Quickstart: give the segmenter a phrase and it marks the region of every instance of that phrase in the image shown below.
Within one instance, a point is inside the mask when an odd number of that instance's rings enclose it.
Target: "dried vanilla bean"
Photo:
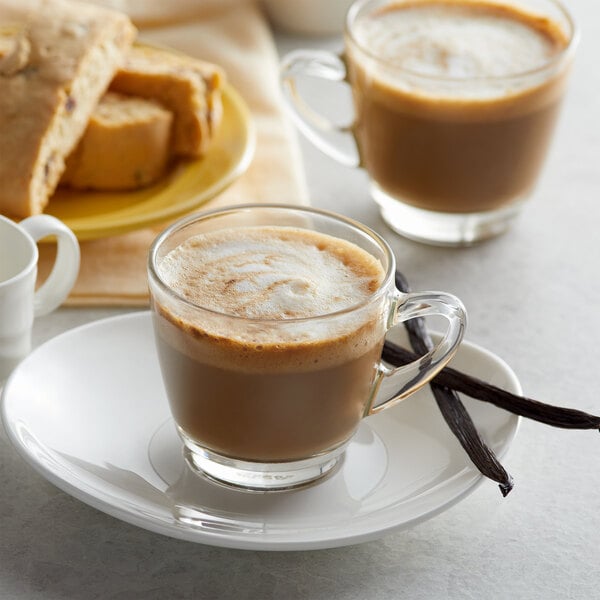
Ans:
[[[470,416],[456,392],[434,379],[430,384],[434,396],[444,419],[474,464],[484,476],[498,483],[502,495],[506,496],[513,488],[513,480],[501,464],[493,452],[480,436]],[[411,345],[416,352],[423,355],[433,348],[433,342],[426,328],[424,318],[414,318],[404,323],[408,333]],[[410,288],[407,281],[401,272],[396,271],[396,287],[403,292],[409,292]],[[394,365],[395,361],[389,359],[384,348],[383,358]]]
[[[517,395],[450,367],[445,367],[432,379],[435,383],[471,397],[489,403],[513,413],[554,427],[568,429],[600,429],[600,417],[575,409],[546,404],[530,398]],[[386,340],[382,356],[385,361],[396,366],[406,364],[418,358],[418,355],[406,349]]]

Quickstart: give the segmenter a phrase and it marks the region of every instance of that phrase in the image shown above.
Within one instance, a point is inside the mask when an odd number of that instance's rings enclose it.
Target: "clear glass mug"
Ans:
[[[262,491],[290,489],[308,484],[333,471],[362,418],[394,405],[429,381],[453,356],[462,338],[467,316],[458,298],[441,292],[400,293],[394,286],[395,258],[387,243],[373,231],[350,219],[315,209],[270,205],[246,205],[189,216],[173,224],[155,240],[149,252],[148,273],[154,329],[161,369],[171,411],[183,442],[188,466],[215,481],[241,489]],[[249,226],[291,227],[324,234],[353,243],[379,261],[385,274],[380,286],[365,301],[338,312],[308,318],[254,319],[208,310],[183,297],[160,276],[160,265],[166,255],[190,237],[203,233]],[[393,369],[381,362],[381,351],[386,332],[406,319],[439,314],[448,320],[448,329],[432,352],[408,365]],[[383,391],[392,385],[394,392],[391,399]]]
[[[369,176],[371,195],[378,204],[383,218],[390,227],[405,237],[440,245],[467,245],[504,232],[520,212],[525,201],[531,194],[544,162],[554,129],[578,37],[577,29],[568,11],[557,0],[484,0],[484,5],[511,7],[527,19],[549,22],[561,48],[554,56],[536,68],[495,77],[435,76],[402,67],[369,45],[380,42],[368,40],[361,32],[370,17],[387,8],[404,4],[419,5],[411,0],[358,0],[349,10],[346,22],[344,54],[339,56],[330,52],[304,49],[294,51],[282,58],[281,81],[288,112],[301,132],[325,154],[347,166],[365,168]],[[338,127],[309,107],[298,90],[298,78],[303,76],[350,83],[354,102],[354,122],[346,127]],[[350,138],[357,150],[349,149],[339,138],[340,133]]]

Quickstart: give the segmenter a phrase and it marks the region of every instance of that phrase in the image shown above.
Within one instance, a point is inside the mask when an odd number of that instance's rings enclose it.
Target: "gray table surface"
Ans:
[[[305,598],[317,599],[452,598],[568,598],[587,599],[600,597],[600,438],[597,432],[568,432],[525,421],[504,463],[516,479],[515,490],[504,500],[494,484],[487,482],[454,507],[415,528],[360,545],[330,550],[276,553],[229,550],[175,540],[142,530],[90,508],[46,482],[19,458],[0,429],[0,599],[4,599]],[[339,167],[301,140],[312,205],[345,213],[376,229],[387,238],[415,289],[443,289],[461,296],[469,312],[468,339],[500,355],[514,368],[527,394],[545,401],[600,413],[598,370],[600,329],[600,132],[600,7],[595,0],[570,0],[582,29],[582,39],[569,93],[554,144],[539,188],[511,232],[477,247],[456,250],[429,247],[398,238],[384,225],[366,192],[365,174]],[[63,309],[35,323],[35,345],[79,324],[125,312],[120,309]],[[307,45],[339,49],[339,40],[316,40],[279,35],[277,41],[280,52]]]

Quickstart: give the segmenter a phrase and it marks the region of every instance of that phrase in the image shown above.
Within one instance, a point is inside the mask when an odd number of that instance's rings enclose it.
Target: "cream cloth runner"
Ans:
[[[253,2],[209,2],[205,0],[104,0],[104,4],[127,10],[140,28],[140,39],[146,42],[164,45],[216,63],[225,68],[229,81],[240,93],[250,108],[257,131],[256,153],[248,171],[218,197],[204,205],[203,209],[249,202],[307,203],[307,194],[295,132],[285,118],[278,82],[278,58],[269,28],[259,8]],[[148,248],[158,232],[164,229],[164,225],[119,236],[81,243],[82,257],[80,275],[66,304],[74,306],[92,305],[99,306],[121,305],[144,306],[148,303],[146,264]],[[41,247],[40,275],[47,273],[55,249]]]

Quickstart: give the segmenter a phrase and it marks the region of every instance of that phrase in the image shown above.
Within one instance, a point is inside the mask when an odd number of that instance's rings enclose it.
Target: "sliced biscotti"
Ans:
[[[65,171],[60,183],[79,189],[112,190],[126,190],[137,189],[152,184],[164,174],[170,158],[170,142],[173,114],[155,101],[108,92],[102,98],[92,114],[86,130],[74,152],[67,158]]]
[[[225,74],[219,67],[193,58],[153,47],[137,46],[130,51],[124,64],[117,72],[111,84],[110,89],[117,92],[157,100],[175,114],[173,127],[172,150],[175,155],[197,157],[205,153],[218,126],[222,114],[221,90],[225,80]]]
[[[24,217],[42,212],[64,171],[66,157],[73,150],[86,128],[91,114],[121,64],[135,37],[135,29],[127,17],[120,13],[84,3],[67,0],[45,0],[30,17],[9,52],[0,61],[0,212],[16,217]]]

